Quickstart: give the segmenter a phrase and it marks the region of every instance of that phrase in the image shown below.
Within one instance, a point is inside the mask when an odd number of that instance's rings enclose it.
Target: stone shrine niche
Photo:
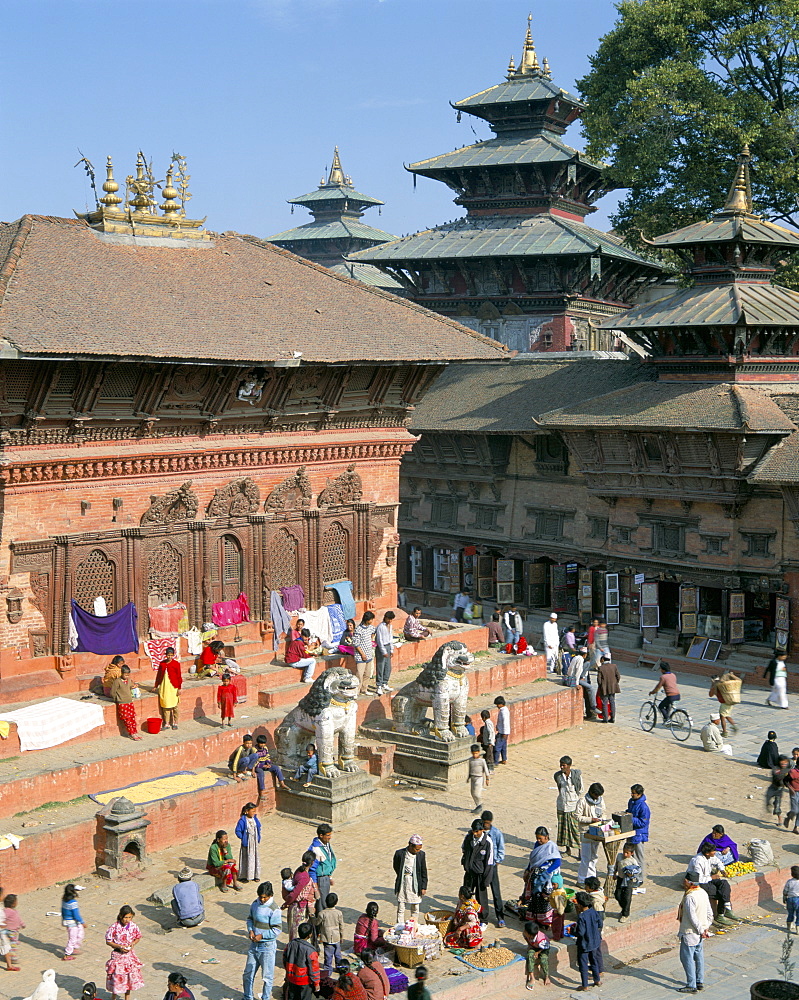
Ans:
[[[180,600],[181,590],[181,554],[167,541],[162,541],[148,556],[148,607],[155,607],[164,603],[173,603]]]
[[[360,502],[363,493],[361,476],[355,471],[355,464],[350,464],[345,471],[333,480],[328,480],[327,485],[320,493],[317,500],[317,506],[321,508],[327,506],[336,506]]]
[[[116,609],[116,565],[101,549],[95,549],[76,567],[73,592],[74,599],[80,607],[93,614],[95,597],[101,596],[105,599],[107,612],[111,615]]]
[[[216,491],[215,495],[208,505],[206,512],[206,517],[228,517],[243,516],[257,511],[260,503],[260,491],[255,482],[249,477],[243,477],[233,481],[226,486]]]
[[[170,492],[160,497],[151,494],[149,509],[142,514],[141,525],[156,525],[169,524],[183,520],[190,520],[196,517],[198,510],[198,499],[191,489],[192,481],[187,481],[176,490]]]
[[[282,587],[293,586],[299,584],[298,551],[298,541],[291,533],[284,528],[280,528],[273,536],[269,548],[269,561],[271,589],[278,590]]]
[[[270,513],[310,507],[312,496],[311,486],[305,466],[301,466],[294,474],[288,477],[271,491],[266,500],[264,506],[265,512]]]
[[[322,539],[322,581],[331,581],[343,579],[348,577],[348,558],[349,532],[338,522],[334,522],[325,532]]]

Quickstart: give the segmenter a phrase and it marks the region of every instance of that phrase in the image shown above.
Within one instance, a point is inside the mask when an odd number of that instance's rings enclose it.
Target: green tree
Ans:
[[[589,154],[612,162],[610,177],[627,190],[612,221],[620,233],[634,240],[640,230],[649,237],[706,217],[722,206],[734,172],[734,159],[744,142],[749,142],[753,158],[753,195],[757,212],[779,223],[799,223],[799,0],[619,0],[617,20],[591,60],[591,71],[577,84],[589,107],[583,119]]]

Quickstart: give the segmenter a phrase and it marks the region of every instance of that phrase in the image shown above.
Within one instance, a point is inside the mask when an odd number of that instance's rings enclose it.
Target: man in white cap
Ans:
[[[549,615],[549,620],[543,625],[542,634],[546,657],[546,664],[549,671],[557,671],[558,667],[558,660],[560,641],[559,631],[557,622],[558,618],[557,613],[553,612]]]
[[[728,756],[732,754],[732,749],[731,745],[725,743],[719,726],[720,722],[720,713],[713,711],[710,716],[710,721],[704,726],[700,732],[700,737],[705,751],[715,753],[722,753]]]
[[[410,837],[408,846],[395,851],[393,859],[393,868],[396,876],[394,890],[397,897],[397,924],[404,924],[406,906],[410,908],[410,916],[418,917],[420,903],[427,890],[428,878],[425,853],[422,849],[422,838],[415,834]]]
[[[172,890],[173,899],[171,905],[181,927],[194,927],[199,925],[205,918],[203,899],[198,885],[193,881],[193,873],[187,866],[178,872],[178,881]]]

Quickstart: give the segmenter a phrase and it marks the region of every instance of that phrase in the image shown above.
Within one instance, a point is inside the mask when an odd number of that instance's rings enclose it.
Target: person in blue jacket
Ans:
[[[644,846],[649,840],[650,809],[647,803],[643,786],[635,783],[631,788],[631,796],[628,802],[627,811],[632,817],[633,835],[629,837],[629,842],[634,845],[634,856],[641,869],[641,885],[633,890],[634,893],[641,893],[647,891],[643,887],[645,876],[645,867]]]
[[[575,895],[575,907],[578,914],[576,926],[577,961],[582,983],[577,992],[588,991],[588,972],[590,967],[594,986],[600,986],[603,967],[601,949],[602,939],[601,932],[600,913],[593,909],[593,899],[588,893],[581,891]]]
[[[239,881],[244,882],[260,880],[260,865],[259,846],[261,839],[261,824],[256,814],[257,808],[256,803],[248,802],[243,806],[240,817],[235,828],[235,835],[241,842],[238,870],[239,870]]]

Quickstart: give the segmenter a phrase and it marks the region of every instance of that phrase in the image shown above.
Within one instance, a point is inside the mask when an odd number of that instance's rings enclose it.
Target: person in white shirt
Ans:
[[[717,912],[716,923],[723,925],[732,925],[738,919],[734,914],[731,907],[731,892],[730,885],[727,879],[723,877],[726,873],[726,869],[717,854],[714,846],[710,842],[706,842],[701,845],[698,853],[689,862],[687,874],[696,876],[700,886],[707,894],[709,898],[717,900]]]
[[[703,988],[704,966],[703,941],[707,936],[713,920],[712,909],[708,898],[699,885],[697,875],[689,871],[685,876],[684,883],[685,894],[678,910],[680,950],[680,960],[686,975],[687,985],[677,991],[685,993],[694,993]]]
[[[575,811],[577,823],[582,836],[580,847],[580,862],[578,867],[577,878],[578,885],[585,883],[586,878],[596,875],[596,864],[600,842],[586,840],[585,836],[590,826],[602,823],[605,818],[604,787],[598,783],[592,783],[586,795],[579,799]]]
[[[393,690],[388,683],[391,674],[392,664],[391,660],[394,640],[392,628],[392,623],[396,616],[394,612],[389,610],[384,615],[383,620],[376,630],[375,636],[376,650],[376,693],[378,697]]]
[[[732,754],[732,745],[724,743],[723,736],[719,727],[720,719],[719,713],[711,713],[710,720],[700,731],[700,738],[705,751],[715,753],[722,753],[728,756]]]
[[[556,613],[552,612],[548,620],[544,625],[542,631],[543,641],[547,667],[549,671],[557,671],[560,642],[560,637],[557,622],[558,617]]]
[[[494,765],[507,763],[507,746],[511,728],[510,717],[510,713],[503,696],[499,696],[495,699],[494,703],[498,710],[494,751]]]
[[[470,606],[471,600],[470,591],[464,588],[456,596],[453,601],[454,617],[459,622],[464,622],[464,611]]]
[[[502,619],[505,635],[505,640],[506,644],[514,645],[518,642],[523,630],[523,624],[521,616],[517,611],[515,605],[510,605],[503,614]]]

